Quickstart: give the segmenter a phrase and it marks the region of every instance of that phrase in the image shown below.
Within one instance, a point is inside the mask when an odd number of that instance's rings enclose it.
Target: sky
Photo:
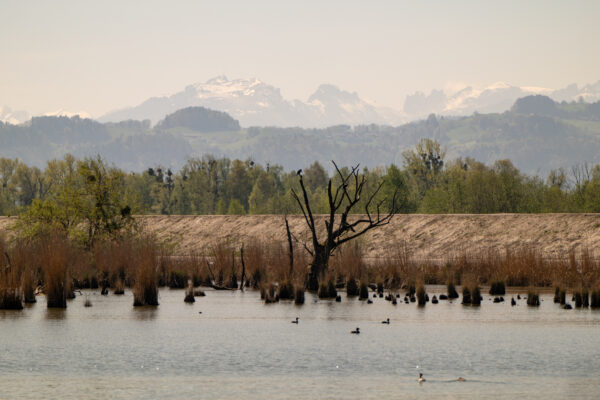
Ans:
[[[221,75],[231,78],[256,78],[280,88],[284,98],[305,100],[323,83],[331,83],[382,106],[401,108],[407,94],[465,85],[486,86],[500,80],[514,85],[559,88],[571,83],[585,84],[600,81],[600,1],[511,1],[432,1],[282,1],[243,0],[195,1],[90,1],[80,0],[26,1],[0,0],[0,104],[35,114],[64,110],[74,112],[85,111],[96,117],[114,109],[136,105],[153,96],[168,95],[182,90],[185,86]]]

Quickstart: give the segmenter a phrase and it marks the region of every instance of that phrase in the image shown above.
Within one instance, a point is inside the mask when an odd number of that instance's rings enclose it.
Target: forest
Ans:
[[[180,170],[175,171],[160,165],[149,166],[144,172],[126,172],[98,156],[77,159],[70,154],[63,158],[49,161],[44,169],[27,165],[17,159],[0,158],[0,215],[20,215],[29,218],[31,230],[35,227],[35,221],[54,222],[67,230],[85,220],[117,229],[121,218],[135,214],[296,214],[300,212],[291,195],[292,189],[299,190],[298,173],[302,173],[314,214],[328,212],[326,189],[330,178],[336,183],[337,176],[328,174],[328,167],[315,162],[300,170],[287,171],[280,165],[261,164],[248,160],[218,158],[208,155],[201,158],[190,158]],[[488,166],[472,158],[457,158],[447,161],[444,150],[436,140],[422,138],[414,149],[403,152],[403,164],[376,168],[360,167],[360,174],[366,178],[364,193],[368,195],[383,183],[375,199],[384,200],[383,207],[391,207],[390,198],[397,192],[395,211],[399,213],[538,213],[561,212],[600,212],[600,165],[580,164],[551,171],[546,178],[524,174],[516,168],[510,160],[499,160]],[[353,210],[364,211],[365,204],[360,204]],[[340,169],[347,172],[353,166],[345,166]]]

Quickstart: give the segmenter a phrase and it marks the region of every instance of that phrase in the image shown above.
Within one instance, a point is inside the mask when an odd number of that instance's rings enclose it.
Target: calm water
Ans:
[[[133,309],[130,291],[124,296],[100,296],[98,292],[86,292],[69,303],[67,310],[47,310],[44,297],[38,297],[38,303],[21,311],[0,311],[0,399],[48,398],[109,399],[187,398],[192,399],[236,398],[253,399],[342,398],[346,399],[417,398],[565,398],[600,398],[600,310],[561,310],[547,294],[539,308],[528,308],[522,299],[515,308],[509,302],[493,304],[486,295],[482,307],[474,308],[444,301],[424,308],[402,303],[395,306],[380,298],[372,304],[344,298],[342,302],[318,301],[308,293],[306,305],[296,306],[288,302],[264,305],[257,292],[209,292],[192,305],[184,304],[182,290],[161,290],[159,308]],[[424,372],[427,382],[419,385],[416,379],[418,371]],[[94,307],[84,308],[85,295],[91,299]],[[358,326],[362,334],[353,336],[348,332]],[[297,316],[301,318],[298,326],[289,322]],[[389,316],[391,325],[380,323]],[[465,377],[467,382],[456,382],[459,376]]]

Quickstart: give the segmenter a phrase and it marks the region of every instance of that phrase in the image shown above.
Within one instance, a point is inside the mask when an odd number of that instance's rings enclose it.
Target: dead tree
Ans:
[[[381,208],[387,199],[381,200],[374,204],[375,198],[383,185],[383,181],[379,184],[374,192],[370,194],[365,204],[364,215],[359,216],[351,222],[347,219],[358,204],[366,182],[365,176],[359,174],[359,165],[353,167],[349,173],[345,174],[339,169],[336,163],[332,161],[341,182],[334,188],[330,178],[327,189],[329,209],[329,213],[325,220],[326,238],[320,239],[303,179],[301,170],[298,171],[299,181],[302,192],[302,198],[292,189],[292,195],[300,208],[311,234],[311,245],[304,244],[305,248],[312,258],[312,262],[306,284],[308,290],[318,290],[319,281],[327,269],[330,256],[343,244],[364,234],[371,229],[388,224],[395,212],[396,192],[394,194],[389,211],[382,215]],[[375,214],[371,213],[374,207]]]
[[[244,245],[242,244],[240,251],[240,255],[242,267],[241,279],[240,288],[241,291],[244,291],[245,279],[245,269],[244,250]]]
[[[289,250],[289,267],[288,278],[292,280],[293,270],[294,259],[293,250],[293,246],[292,235],[289,226],[288,220],[286,214],[285,219],[285,220],[287,235]]]

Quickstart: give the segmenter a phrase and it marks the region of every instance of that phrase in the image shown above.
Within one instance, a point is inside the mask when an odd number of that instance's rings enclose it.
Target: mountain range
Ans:
[[[376,106],[364,100],[355,92],[349,92],[329,84],[323,84],[305,101],[284,99],[279,89],[257,79],[242,79],[228,80],[224,75],[201,83],[187,86],[184,90],[169,96],[151,98],[136,106],[111,112],[99,118],[100,122],[119,121],[129,119],[141,120],[148,119],[154,124],[169,114],[179,109],[191,106],[202,106],[212,109],[226,112],[238,120],[242,126],[269,126],[319,128],[341,124],[350,125],[371,124],[397,125],[426,117],[430,114],[460,116],[470,115],[475,112],[486,113],[502,112],[511,107],[517,99],[528,95],[543,94],[557,101],[579,101],[594,102],[600,100],[600,82],[580,87],[575,83],[558,90],[535,87],[519,87],[499,82],[484,88],[469,86],[454,91],[434,90],[427,95],[419,91],[406,97],[402,111]]]
[[[546,96],[534,95],[518,99],[509,109],[499,113],[475,113],[468,116],[443,117],[432,114],[425,119],[397,126],[371,124],[355,125],[336,125],[324,128],[278,127],[243,127],[229,114],[200,107],[187,107],[170,114],[153,126],[149,120],[140,121],[102,122],[79,117],[51,116],[35,117],[23,124],[0,123],[0,157],[15,158],[42,168],[49,159],[62,158],[67,152],[79,157],[100,155],[110,162],[128,171],[141,171],[158,165],[178,169],[190,158],[210,155],[232,159],[253,160],[262,164],[280,164],[286,169],[304,168],[316,160],[329,168],[333,159],[340,165],[360,165],[368,168],[403,163],[403,151],[413,148],[421,138],[434,138],[447,150],[447,160],[468,156],[489,165],[498,160],[509,159],[523,172],[545,177],[551,169],[566,168],[586,162],[594,164],[600,163],[600,101],[593,103],[580,102],[558,103]]]
[[[207,81],[187,86],[184,90],[169,96],[151,98],[136,106],[111,112],[99,118],[100,122],[112,122],[130,119],[141,120],[148,119],[154,124],[176,110],[192,106],[201,106],[214,110],[226,112],[238,120],[242,126],[281,126],[324,127],[342,123],[353,125],[364,123],[398,124],[404,120],[391,109],[379,108],[360,98],[357,93],[353,93],[342,90],[335,86],[326,84],[322,85],[305,101],[285,99],[281,94],[280,89],[256,79],[241,79],[229,80],[222,75]]]
[[[181,91],[168,96],[150,98],[138,105],[113,111],[96,118],[100,122],[117,122],[125,120],[150,120],[153,125],[177,110],[194,106],[199,106],[228,113],[244,127],[265,126],[320,128],[341,124],[350,125],[372,124],[397,125],[424,118],[431,114],[450,116],[467,116],[475,113],[496,113],[505,111],[519,98],[529,95],[543,94],[558,102],[584,101],[590,103],[600,100],[600,82],[580,86],[573,84],[561,89],[554,89],[526,86],[516,86],[500,82],[481,88],[466,86],[451,90],[433,90],[428,94],[419,92],[406,96],[402,110],[377,106],[363,99],[355,92],[346,91],[330,84],[323,84],[305,101],[295,99],[290,100],[283,97],[280,89],[257,79],[228,79],[224,76],[218,76],[205,82],[189,85]],[[26,111],[13,111],[7,107],[0,107],[0,120],[14,124],[28,121],[31,117]],[[62,110],[44,115],[90,117],[86,112],[75,113]]]

